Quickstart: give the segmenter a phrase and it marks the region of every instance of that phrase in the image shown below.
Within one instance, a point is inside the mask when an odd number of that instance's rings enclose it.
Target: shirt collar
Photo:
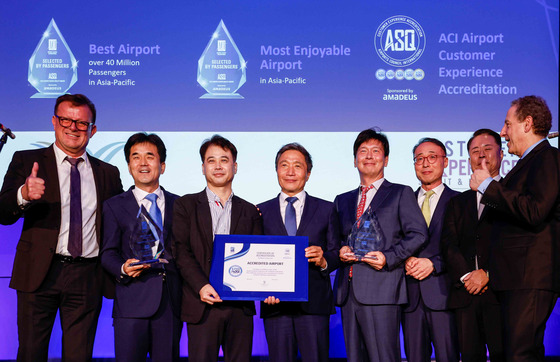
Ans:
[[[132,190],[133,194],[138,201],[144,200],[146,196],[150,193],[135,186]],[[158,186],[158,188],[153,192],[152,193],[156,194],[158,197],[158,199],[163,199],[164,195],[162,190],[160,186]]]
[[[219,197],[207,187],[206,188],[206,194],[209,202],[219,202],[221,205],[221,201]],[[231,202],[233,196],[233,192],[232,192],[226,201],[226,204],[230,202]]]
[[[65,161],[66,157],[72,157],[68,155],[57,146],[56,143],[53,143],[53,149],[55,154],[55,158],[57,163],[57,165],[61,165]],[[86,151],[84,153],[77,157],[77,158],[81,158],[85,161],[84,162],[85,165],[89,165],[89,162]]]
[[[360,185],[360,187],[359,188],[361,193],[361,188],[364,186],[366,187],[372,185],[373,185],[375,190],[377,191],[380,187],[382,183],[383,183],[385,179],[384,178],[380,178],[382,179],[377,180],[371,184],[370,185]]]
[[[544,141],[545,141],[546,138],[542,138],[542,139],[538,141],[529,147],[523,154],[521,158],[522,159],[529,153],[538,145]]]
[[[303,189],[301,192],[293,196],[297,197],[299,202],[304,203],[304,201],[305,203],[306,193]],[[281,192],[279,196],[281,204],[282,203],[286,203],[286,198],[291,196],[289,196],[283,192]]]
[[[445,187],[443,183],[443,181],[441,184],[432,189],[437,196],[441,196],[441,195],[443,192]],[[420,197],[424,196],[427,192],[426,190],[421,187],[420,188],[419,197]]]

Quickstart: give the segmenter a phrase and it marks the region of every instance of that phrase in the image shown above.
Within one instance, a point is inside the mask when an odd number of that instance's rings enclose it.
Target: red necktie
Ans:
[[[372,184],[368,186],[360,186],[361,192],[361,198],[357,208],[356,219],[359,220],[362,215],[364,211],[367,198],[367,192],[373,188],[373,184]],[[351,279],[353,275],[353,267],[352,265],[349,271],[349,278]]]
[[[364,211],[367,198],[367,192],[373,188],[373,184],[372,184],[368,186],[360,186],[361,190],[361,198],[357,208],[356,219],[358,220],[362,215]]]

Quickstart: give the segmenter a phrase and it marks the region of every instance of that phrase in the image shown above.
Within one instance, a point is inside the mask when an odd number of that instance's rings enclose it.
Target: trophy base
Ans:
[[[32,98],[53,98],[57,98],[64,93],[61,94],[57,93],[43,93],[39,92],[29,97]]]
[[[198,99],[244,99],[244,97],[237,93],[225,94],[216,94],[208,93],[203,95]]]
[[[147,264],[168,264],[168,261],[165,259],[159,258],[161,259],[154,259],[141,261],[129,264],[129,266],[133,266]]]
[[[378,260],[379,259],[375,256],[356,256],[356,257],[358,261],[359,262],[360,262],[364,259]]]

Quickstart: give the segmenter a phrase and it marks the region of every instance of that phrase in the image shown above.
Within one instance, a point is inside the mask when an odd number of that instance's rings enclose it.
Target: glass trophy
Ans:
[[[28,82],[39,92],[31,96],[31,98],[55,98],[66,93],[77,82],[77,61],[53,19],[51,21],[42,36],[34,52],[29,60],[28,77]]]
[[[375,257],[367,257],[366,254],[371,251],[378,251],[384,246],[384,237],[375,213],[368,208],[368,209],[355,223],[348,238],[348,245],[360,262],[364,258],[378,259]]]
[[[227,29],[222,19],[221,20],[198,62],[197,82],[208,92],[200,97],[202,99],[242,99],[245,98],[236,92],[246,81],[246,63],[244,59]]]
[[[161,263],[165,264],[169,262],[161,257],[163,253],[162,234],[161,230],[151,217],[143,205],[142,205],[139,210],[136,221],[136,226],[130,240],[130,247],[135,258],[139,260],[139,262],[131,263],[130,266],[145,264],[154,264]],[[158,249],[160,251],[154,252],[155,246],[157,241],[160,241]]]

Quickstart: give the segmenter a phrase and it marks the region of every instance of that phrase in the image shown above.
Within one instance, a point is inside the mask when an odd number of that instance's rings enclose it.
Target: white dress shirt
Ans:
[[[306,196],[306,191],[302,191],[299,193],[293,196],[298,198],[292,205],[294,206],[296,217],[296,227],[299,228],[301,218],[304,208]],[[285,213],[286,207],[288,203],[285,198],[291,197],[283,192],[281,192],[279,197],[280,211],[282,219],[285,225]]]
[[[372,183],[374,187],[367,192],[366,195],[366,201],[363,212],[364,211],[365,212],[368,208],[377,191],[384,181],[384,177]],[[357,202],[357,205],[359,205],[362,196],[361,187],[365,186],[366,187],[370,185],[360,185],[360,189]]]
[[[429,200],[430,215],[430,219],[432,218],[440,198],[445,188],[444,184],[442,183],[431,190],[435,192],[433,193]],[[421,187],[418,193],[418,195],[417,199],[420,209],[422,209],[422,205],[426,196],[427,191],[423,188]]]

